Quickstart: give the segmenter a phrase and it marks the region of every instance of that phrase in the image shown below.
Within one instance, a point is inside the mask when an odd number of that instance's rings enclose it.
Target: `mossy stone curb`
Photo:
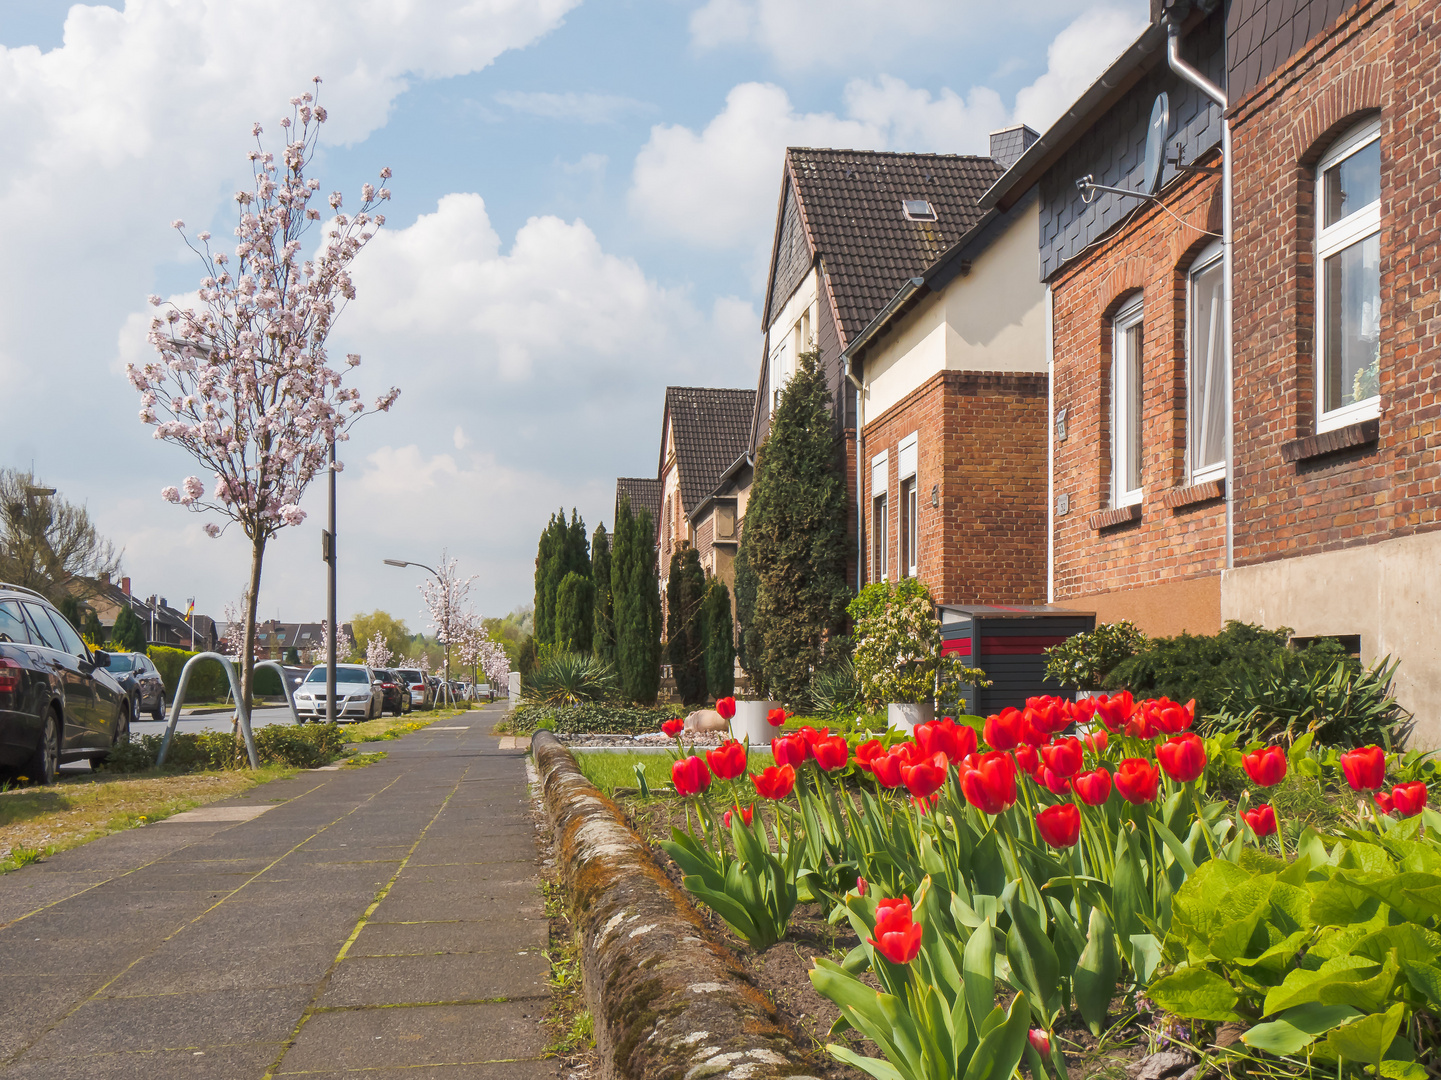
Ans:
[[[571,754],[549,731],[537,731],[531,743],[580,942],[587,997],[594,1017],[603,1080],[666,1080],[811,1078],[805,1056],[779,1026],[774,1010],[725,949],[708,939],[704,923],[681,891],[662,872],[618,808],[584,777]]]

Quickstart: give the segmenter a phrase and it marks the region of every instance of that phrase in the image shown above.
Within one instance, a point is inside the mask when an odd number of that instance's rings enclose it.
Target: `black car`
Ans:
[[[162,677],[152,661],[144,654],[116,652],[110,654],[109,672],[129,695],[131,706],[131,717],[138,719],[141,714],[148,714],[156,722],[163,722],[165,718],[165,697]]]
[[[102,763],[117,744],[128,739],[131,714],[130,697],[106,669],[110,658],[104,651],[90,649],[71,625],[40,593],[0,582],[0,771],[44,785],[54,784],[61,762],[88,758],[92,765]]]
[[[374,669],[374,675],[383,690],[383,711],[388,711],[397,716],[408,714],[411,710],[411,697],[408,684],[395,671],[383,669]]]

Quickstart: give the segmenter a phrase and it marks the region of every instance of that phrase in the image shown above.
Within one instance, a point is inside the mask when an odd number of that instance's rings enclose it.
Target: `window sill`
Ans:
[[[1379,418],[1371,418],[1336,429],[1283,443],[1281,449],[1282,459],[1289,463],[1299,462],[1378,442],[1379,438]]]
[[[1223,498],[1225,493],[1225,479],[1221,478],[1216,480],[1203,481],[1186,486],[1173,489],[1163,497],[1162,502],[1166,508],[1174,510]]]
[[[1125,506],[1093,513],[1088,520],[1088,525],[1092,530],[1099,531],[1116,526],[1140,520],[1141,508],[1139,504]]]

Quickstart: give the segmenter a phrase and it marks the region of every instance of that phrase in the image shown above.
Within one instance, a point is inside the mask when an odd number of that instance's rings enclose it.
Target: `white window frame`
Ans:
[[[1197,436],[1200,425],[1200,402],[1196,394],[1195,359],[1192,350],[1196,312],[1195,282],[1200,275],[1215,267],[1222,267],[1224,250],[1221,242],[1217,241],[1203,250],[1194,261],[1187,275],[1187,312],[1185,337],[1187,353],[1187,464],[1191,483],[1200,483],[1224,477],[1225,473],[1224,450],[1220,461],[1198,467],[1195,460],[1200,441]],[[1224,366],[1225,386],[1223,400],[1230,395],[1230,343],[1226,339],[1225,314],[1222,310],[1221,315],[1222,352],[1221,361]]]
[[[873,581],[889,581],[889,552],[890,536],[888,528],[889,510],[888,492],[889,458],[888,451],[884,451],[871,458],[871,523],[872,535],[871,552]]]
[[[1324,226],[1325,174],[1329,169],[1380,138],[1380,117],[1347,131],[1317,164],[1315,179],[1315,251],[1313,293],[1315,300],[1315,389],[1316,431],[1321,433],[1380,416],[1380,394],[1329,411],[1325,410],[1325,328],[1326,324],[1324,268],[1326,259],[1380,231],[1380,200],[1347,216],[1329,228]]]
[[[897,447],[898,486],[902,496],[897,505],[895,515],[898,527],[896,531],[897,557],[896,563],[901,576],[917,577],[918,549],[916,534],[918,527],[918,508],[917,495],[918,473],[918,432],[912,432],[901,440]]]
[[[1111,441],[1111,489],[1112,505],[1118,508],[1142,503],[1144,483],[1127,490],[1123,485],[1123,463],[1131,453],[1133,436],[1128,426],[1121,423],[1131,389],[1122,353],[1128,329],[1140,325],[1142,341],[1141,415],[1136,418],[1136,439],[1143,440],[1144,404],[1144,296],[1139,294],[1127,303],[1114,315],[1112,323],[1111,407],[1110,427]]]
[[[779,395],[788,380],[788,373],[785,369],[785,364],[790,335],[785,335],[772,351],[770,356],[769,365],[771,393],[770,411],[772,418],[778,409]]]

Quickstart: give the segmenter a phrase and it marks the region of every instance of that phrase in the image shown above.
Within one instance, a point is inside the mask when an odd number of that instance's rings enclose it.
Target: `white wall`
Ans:
[[[1016,217],[1002,235],[974,259],[969,275],[955,277],[940,293],[924,297],[865,359],[865,378],[868,388],[866,416],[875,419],[941,370],[1046,372],[1047,368],[1045,291],[1037,273],[1038,204],[1034,203]]]
[[[768,329],[768,356],[779,360],[770,366],[768,387],[770,411],[774,410],[775,392],[781,389],[796,371],[798,354],[813,347],[816,331],[818,288],[817,268],[812,267],[774,317]],[[799,329],[802,324],[806,325],[805,335],[809,340],[803,340]],[[779,357],[778,350],[783,350]]]

